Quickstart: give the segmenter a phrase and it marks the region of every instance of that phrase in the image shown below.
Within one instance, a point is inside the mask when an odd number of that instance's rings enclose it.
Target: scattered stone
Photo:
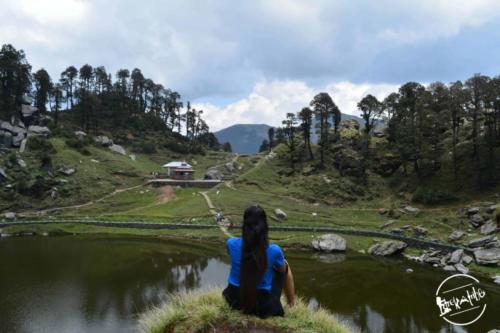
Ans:
[[[87,136],[87,134],[83,131],[76,131],[74,132],[75,136],[76,136],[81,140]]]
[[[134,154],[130,154],[129,157],[131,160],[136,161],[136,155]]]
[[[419,208],[413,207],[409,205],[408,205],[404,207],[404,211],[411,214],[418,214],[420,213],[420,209]]]
[[[469,271],[469,269],[462,264],[460,263],[456,264],[454,265],[456,266],[454,266],[457,271],[463,274],[467,274]]]
[[[443,267],[444,272],[445,271],[454,272],[456,271],[456,268],[455,267],[450,265],[447,265]]]
[[[500,208],[500,205],[497,205],[493,204],[495,205],[490,205],[490,206],[486,208],[486,212],[489,213],[493,213],[499,206]]]
[[[495,233],[497,230],[497,223],[492,220],[489,220],[483,224],[480,229],[480,233],[485,235],[489,235]]]
[[[108,147],[106,146],[111,146],[113,143],[113,141],[109,138],[106,136],[98,136],[94,138],[94,140],[95,142],[102,145],[103,146]]]
[[[441,265],[442,263],[442,258],[439,257],[440,251],[436,251],[432,253],[424,253],[421,258],[421,261],[428,264],[432,264]]]
[[[419,225],[419,226],[414,227],[413,231],[415,235],[415,236],[419,237],[424,236],[428,234],[428,230],[425,228]]]
[[[478,238],[471,240],[468,244],[468,246],[472,248],[476,248],[485,246],[490,243],[494,242],[497,240],[492,236],[487,236],[479,238]]]
[[[447,262],[448,264],[452,264],[454,265],[460,263],[464,254],[464,250],[463,249],[459,249],[452,252],[450,257]]]
[[[325,252],[342,251],[346,251],[346,240],[342,237],[336,234],[325,234],[312,241],[312,246],[315,250]]]
[[[113,145],[108,146],[109,149],[114,152],[125,156],[127,155],[126,151],[122,146],[115,144],[111,144]]]
[[[274,213],[275,217],[279,219],[280,220],[286,220],[288,217],[286,213],[282,210],[280,208],[276,208],[274,211]]]
[[[474,251],[474,255],[477,263],[483,265],[497,265],[500,261],[500,248],[481,248]]]
[[[398,221],[395,220],[389,220],[378,228],[383,229],[384,229],[391,225],[392,225]]]
[[[409,268],[407,268],[406,271],[406,273],[412,273],[413,271],[413,269]]]
[[[479,227],[480,226],[484,223],[484,218],[479,214],[475,214],[471,216],[470,217],[470,224],[475,228]]]
[[[99,161],[94,159],[90,159],[91,162],[95,163],[99,163]]]
[[[373,255],[384,256],[388,256],[398,254],[402,252],[407,246],[407,244],[403,242],[399,241],[385,241],[381,243],[377,243],[373,245],[368,249],[368,253],[369,253]]]
[[[448,239],[451,241],[455,241],[454,242],[459,240],[463,237],[465,236],[465,232],[457,230],[455,230],[449,235]]]
[[[71,176],[76,173],[76,169],[74,168],[62,168],[58,170],[59,173],[64,175],[67,176]]]
[[[484,207],[488,207],[495,204],[493,203],[495,202],[486,201],[485,202],[481,202],[480,205]]]
[[[496,275],[493,279],[493,282],[497,284],[500,284],[500,275]]]
[[[13,220],[16,219],[16,213],[12,212],[6,212],[4,215],[5,219],[9,220]]]
[[[480,208],[478,207],[472,207],[467,210],[466,214],[470,216],[477,214],[480,212]]]
[[[378,212],[380,215],[384,215],[388,213],[390,211],[386,208],[380,208],[378,211]]]
[[[324,182],[327,184],[331,184],[332,180],[328,177],[324,175],[323,178]]]
[[[3,181],[7,180],[9,178],[7,174],[4,169],[0,167],[0,180]]]
[[[209,180],[221,180],[223,179],[223,175],[221,171],[216,168],[209,168],[211,169],[207,170],[204,176],[204,179]]]
[[[462,259],[462,263],[465,263],[463,264],[468,265],[473,262],[473,258],[472,257],[468,255],[464,255]]]
[[[394,228],[390,230],[390,233],[397,234],[395,235],[400,235],[404,234],[404,230],[400,228]]]
[[[235,162],[229,162],[225,164],[225,167],[228,172],[233,173],[236,169],[234,163]]]
[[[18,158],[17,160],[17,164],[21,167],[24,168],[28,167],[27,166],[26,162],[22,159]]]

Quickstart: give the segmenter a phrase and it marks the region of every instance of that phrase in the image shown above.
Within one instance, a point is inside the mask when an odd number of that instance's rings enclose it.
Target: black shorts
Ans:
[[[257,290],[257,302],[255,311],[252,313],[262,318],[266,318],[272,316],[284,316],[284,311],[280,300],[286,276],[286,272],[284,273],[273,271],[272,287],[270,292],[266,290]],[[223,290],[223,296],[231,307],[236,310],[241,310],[240,301],[240,292],[239,287],[230,284]]]

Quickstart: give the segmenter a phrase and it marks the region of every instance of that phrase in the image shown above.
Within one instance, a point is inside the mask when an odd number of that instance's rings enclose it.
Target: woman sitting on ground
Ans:
[[[228,286],[223,292],[223,296],[233,309],[240,310],[247,314],[255,314],[262,318],[273,316],[283,316],[284,312],[280,301],[282,289],[284,290],[288,305],[293,306],[295,296],[293,275],[280,247],[275,244],[269,244],[267,217],[265,212],[260,206],[252,205],[244,211],[244,218],[241,238],[232,237],[227,240],[227,249],[231,258],[231,268],[228,280]]]

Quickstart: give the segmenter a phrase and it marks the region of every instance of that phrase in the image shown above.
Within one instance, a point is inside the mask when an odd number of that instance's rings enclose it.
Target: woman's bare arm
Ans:
[[[290,266],[286,260],[285,259],[285,264],[281,267],[280,267],[276,270],[282,273],[283,273],[287,272],[285,278],[283,290],[289,306],[294,306],[295,296],[294,280],[292,271]],[[287,269],[288,266],[288,271]]]
[[[284,292],[289,306],[294,306],[295,296],[294,280],[291,268],[287,261],[287,263],[288,269],[284,284]]]

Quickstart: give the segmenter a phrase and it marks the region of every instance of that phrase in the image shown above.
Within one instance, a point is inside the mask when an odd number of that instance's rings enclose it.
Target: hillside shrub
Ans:
[[[86,155],[90,155],[90,151],[86,148],[93,143],[92,139],[88,137],[80,138],[75,137],[71,137],[71,138],[66,139],[65,143],[67,147],[74,149],[80,152],[81,154]]]
[[[149,141],[143,141],[133,144],[132,149],[133,152],[138,153],[149,154],[153,154],[157,152],[156,147],[156,146],[153,142]]]
[[[34,136],[29,138],[27,145],[28,150],[36,152],[42,154],[52,154],[56,153],[56,151],[54,147],[50,141],[45,138],[38,136]]]

